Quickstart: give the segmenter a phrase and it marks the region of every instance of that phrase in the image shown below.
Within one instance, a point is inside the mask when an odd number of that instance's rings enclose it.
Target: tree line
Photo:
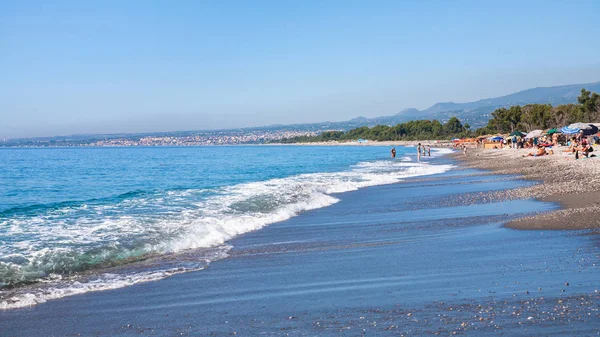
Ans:
[[[398,124],[394,126],[378,125],[370,128],[366,126],[353,129],[346,132],[338,131],[327,131],[315,136],[301,136],[283,139],[277,142],[288,143],[340,141],[361,139],[382,141],[395,140],[414,140],[437,139],[449,139],[455,137],[460,137],[467,136],[471,133],[469,124],[462,124],[458,118],[453,117],[443,124],[436,120],[415,120]]]
[[[583,88],[576,104],[565,104],[554,107],[549,104],[529,104],[522,106],[518,105],[507,108],[500,108],[495,110],[486,126],[473,131],[467,123],[463,125],[457,117],[453,117],[443,124],[437,120],[415,120],[398,124],[394,126],[378,125],[370,128],[366,126],[353,129],[346,132],[340,131],[327,131],[315,136],[301,136],[283,139],[276,142],[287,143],[318,142],[354,140],[360,139],[382,141],[411,140],[444,139],[468,137],[479,135],[502,133],[510,133],[514,131],[527,131],[538,129],[558,128],[576,122],[596,122],[600,120],[600,95],[584,89]]]
[[[593,93],[583,88],[576,104],[569,104],[559,105],[555,107],[549,104],[530,104],[522,106],[517,105],[509,108],[503,108],[497,109],[492,113],[492,117],[485,127],[476,130],[476,134],[509,133],[515,131],[528,131],[536,129],[542,129],[557,128],[578,122],[585,122],[590,123],[600,121],[600,94]]]

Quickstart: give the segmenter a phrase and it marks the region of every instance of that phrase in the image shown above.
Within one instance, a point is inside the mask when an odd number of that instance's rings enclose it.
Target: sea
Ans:
[[[79,294],[121,288],[166,278],[172,275],[203,270],[213,263],[229,256],[234,238],[295,217],[304,212],[337,204],[340,194],[372,186],[394,184],[406,179],[444,173],[456,167],[451,162],[435,163],[435,158],[452,151],[447,149],[433,149],[430,157],[417,158],[415,147],[397,147],[397,158],[390,157],[390,148],[370,146],[208,146],[210,147],[54,148],[0,149],[0,309],[7,310],[33,306],[53,300]]]
[[[509,189],[530,187],[538,182],[467,167],[450,154],[451,148],[432,149],[431,156],[417,158],[415,147],[396,147],[397,157],[391,159],[389,146],[276,146],[252,146],[0,149],[0,336],[318,336],[597,336],[600,328],[600,234],[595,230],[577,231],[515,230],[504,225],[512,219],[560,209],[558,204],[531,199],[512,199]]]

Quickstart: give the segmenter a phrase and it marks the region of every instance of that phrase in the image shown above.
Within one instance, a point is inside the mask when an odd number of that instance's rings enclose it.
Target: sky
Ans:
[[[504,95],[528,88],[600,81],[600,1],[351,1],[293,1],[283,0],[261,1],[141,1],[21,1],[5,0],[0,2],[0,139],[90,133],[113,133],[216,129],[266,125],[345,120],[361,116],[370,117],[392,115],[405,108],[425,108],[443,101],[465,102]]]

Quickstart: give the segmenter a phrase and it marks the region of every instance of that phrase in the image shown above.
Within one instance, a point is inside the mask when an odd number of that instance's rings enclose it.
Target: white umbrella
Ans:
[[[540,137],[543,133],[543,130],[534,130],[530,132],[524,137],[527,139]]]

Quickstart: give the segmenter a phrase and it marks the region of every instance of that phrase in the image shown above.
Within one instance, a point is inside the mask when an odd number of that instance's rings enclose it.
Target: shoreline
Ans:
[[[405,146],[409,147],[418,145],[420,143],[423,145],[429,145],[432,147],[447,148],[451,148],[455,145],[452,141],[448,140],[410,140],[388,141],[372,141],[370,140],[366,142],[351,141],[337,142],[339,141],[320,142],[292,143],[277,143],[259,144],[262,146]]]
[[[558,203],[562,208],[556,211],[546,212],[513,220],[504,225],[509,228],[524,230],[573,230],[600,229],[600,157],[575,160],[573,156],[563,152],[561,147],[555,147],[555,154],[541,157],[522,157],[532,150],[499,149],[495,150],[470,149],[466,157],[461,153],[449,154],[467,168],[484,169],[496,173],[517,175],[523,179],[540,183],[532,186],[518,188],[508,191],[514,199],[529,199],[533,198],[541,201]]]

